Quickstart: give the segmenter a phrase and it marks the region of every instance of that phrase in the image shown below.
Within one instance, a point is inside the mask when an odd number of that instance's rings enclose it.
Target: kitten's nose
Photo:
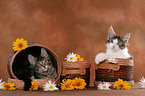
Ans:
[[[41,65],[44,67],[45,67],[45,64]]]
[[[113,50],[115,47],[116,46],[113,46]]]

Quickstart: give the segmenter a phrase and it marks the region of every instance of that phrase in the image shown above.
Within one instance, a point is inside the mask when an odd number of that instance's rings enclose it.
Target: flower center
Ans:
[[[22,48],[23,46],[23,44],[21,43],[17,45],[19,46],[17,47]]]
[[[104,85],[104,86],[101,87],[104,89],[108,88]]]
[[[53,86],[51,85],[50,84],[49,89],[53,89]]]
[[[111,60],[111,62],[114,62],[114,60]]]
[[[76,85],[76,86],[80,86],[81,84],[79,81]]]
[[[31,85],[31,86],[32,91],[35,87],[34,85]]]
[[[122,84],[120,84],[121,89],[123,87],[125,86]]]
[[[73,57],[70,57],[70,60],[73,60]]]
[[[66,88],[70,88],[70,84],[66,84]]]
[[[9,90],[10,89],[10,85],[6,85],[6,90]]]

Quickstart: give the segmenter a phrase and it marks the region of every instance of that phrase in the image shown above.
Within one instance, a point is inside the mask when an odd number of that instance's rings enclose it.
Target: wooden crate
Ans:
[[[79,77],[83,79],[84,79],[87,84],[86,87],[88,87],[90,83],[90,71],[91,63],[89,62],[77,61],[79,62],[63,62],[62,65],[62,73],[60,77],[60,81],[62,81],[64,79],[73,79],[77,77]]]

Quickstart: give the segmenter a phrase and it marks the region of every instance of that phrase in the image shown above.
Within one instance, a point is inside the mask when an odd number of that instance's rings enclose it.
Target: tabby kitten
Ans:
[[[128,50],[126,46],[127,46],[129,38],[130,38],[130,33],[127,33],[123,36],[117,36],[114,30],[113,31],[113,27],[111,26],[108,31],[108,35],[106,43],[107,50],[106,48],[106,53],[101,53],[96,55],[95,60],[96,64],[98,64],[106,59],[112,59],[119,58],[128,59],[133,57],[128,53]]]
[[[31,55],[26,55],[26,57],[29,59],[25,61],[23,61],[23,57],[25,58],[25,56],[22,56],[18,61],[22,61],[23,62],[19,64],[13,68],[13,70],[15,74],[18,78],[19,79],[24,81],[24,90],[27,91],[28,91],[31,86],[31,83],[32,79],[43,79],[45,78],[56,79],[58,75],[56,71],[56,68],[54,67],[50,57],[47,52],[44,48],[41,48],[41,51],[40,56],[36,57],[35,57]]]
[[[57,73],[55,67],[54,67],[52,62],[51,61],[50,56],[49,56],[44,48],[42,48],[41,51],[41,56],[38,58],[35,57],[31,55],[28,55],[28,59],[34,72],[34,76],[31,78],[39,79],[43,79],[47,78],[52,79],[56,79],[57,77]]]

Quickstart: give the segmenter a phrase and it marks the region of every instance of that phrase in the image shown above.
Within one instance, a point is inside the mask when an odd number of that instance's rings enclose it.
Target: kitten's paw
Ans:
[[[24,86],[24,91],[29,91],[29,88],[25,87]]]
[[[31,86],[31,80],[29,81],[25,81],[24,87],[24,91],[29,91],[29,89]]]
[[[104,53],[99,53],[101,54],[97,54],[95,58],[96,65],[97,64],[98,64],[106,59],[107,59],[107,55]]]

